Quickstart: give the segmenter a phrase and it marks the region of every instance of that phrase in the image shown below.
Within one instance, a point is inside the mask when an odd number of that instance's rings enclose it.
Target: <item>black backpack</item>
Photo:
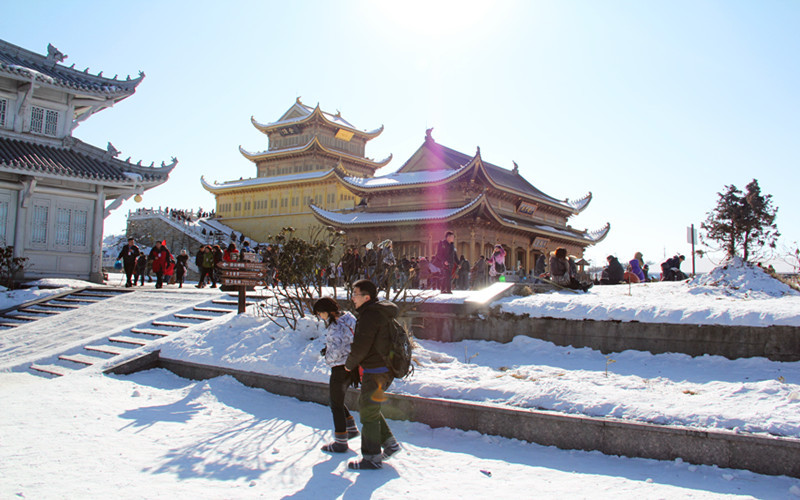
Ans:
[[[396,378],[404,378],[410,376],[414,370],[411,363],[412,359],[412,349],[411,336],[407,329],[396,319],[392,319],[389,325],[389,334],[390,346],[388,354],[384,359],[392,375]]]

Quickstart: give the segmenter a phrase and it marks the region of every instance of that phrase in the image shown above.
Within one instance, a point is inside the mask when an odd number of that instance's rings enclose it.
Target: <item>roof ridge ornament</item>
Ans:
[[[517,163],[517,162],[512,160],[512,162],[514,166],[512,170],[513,173],[515,174],[519,174],[519,167]]]
[[[432,132],[434,128],[435,127],[431,127],[427,129],[426,128],[425,142],[435,142],[435,141],[432,136]]]
[[[63,62],[68,56],[60,51],[54,46],[48,42],[47,51],[48,51],[47,56],[47,60],[52,63],[53,67],[55,64]]]
[[[111,142],[109,141],[107,145],[107,150],[108,154],[112,157],[116,157],[120,155],[121,151],[115,148]]]

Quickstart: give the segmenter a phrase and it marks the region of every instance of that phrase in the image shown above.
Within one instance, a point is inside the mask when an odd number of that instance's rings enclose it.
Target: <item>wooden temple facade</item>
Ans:
[[[348,244],[356,246],[391,238],[396,256],[431,256],[447,230],[455,232],[457,252],[473,262],[481,255],[489,255],[496,244],[503,245],[507,253],[507,268],[531,270],[538,256],[563,245],[571,255],[582,256],[585,248],[602,240],[609,233],[609,224],[595,231],[577,230],[568,224],[570,218],[584,210],[591,201],[591,193],[576,200],[559,200],[540,191],[520,175],[517,164],[510,171],[483,160],[479,147],[475,155],[467,155],[436,143],[428,129],[424,142],[396,173],[375,177],[375,170],[390,161],[374,162],[365,158],[363,145],[381,132],[359,132],[338,115],[332,116],[298,101],[278,122],[269,125],[253,124],[269,136],[270,149],[263,153],[241,152],[257,166],[258,178],[211,185],[203,180],[203,186],[217,196],[217,212],[222,222],[262,242],[288,224],[298,229],[322,224],[346,231]],[[341,141],[348,137],[355,143],[346,149]]]
[[[381,134],[383,127],[370,131],[358,130],[338,114],[325,113],[317,106],[313,108],[302,103],[299,98],[275,123],[263,124],[251,118],[255,128],[267,136],[269,149],[261,152],[251,152],[239,147],[242,155],[256,165],[256,177],[217,184],[201,179],[203,187],[216,197],[216,215],[221,222],[257,241],[267,241],[284,227],[290,226],[301,229],[319,224],[311,209],[311,205],[334,211],[354,208],[360,200],[339,181],[335,170],[359,177],[373,177],[376,170],[390,162],[391,156],[381,161],[373,161],[365,156],[366,143]]]
[[[83,121],[133,95],[144,77],[121,79],[104,77],[61,64],[67,57],[50,44],[46,55],[33,52],[0,39],[0,246],[14,246],[14,256],[29,258],[23,278],[46,277],[65,277],[102,282],[102,241],[105,218],[130,197],[138,198],[146,191],[165,182],[178,160],[157,167],[152,163],[148,166],[116,158],[121,154],[109,142],[106,148],[98,148],[74,137],[73,132]]]

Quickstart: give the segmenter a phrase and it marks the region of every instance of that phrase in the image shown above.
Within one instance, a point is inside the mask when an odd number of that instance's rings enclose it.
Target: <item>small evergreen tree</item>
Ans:
[[[747,185],[744,193],[734,185],[728,185],[723,192],[718,193],[719,198],[715,209],[707,214],[707,220],[700,225],[705,232],[704,243],[714,242],[725,251],[727,257],[733,257],[741,252],[741,257],[746,261],[759,256],[763,256],[765,248],[775,249],[779,235],[775,220],[778,208],[772,206],[772,195],[762,195],[758,182],[754,179]]]
[[[24,269],[29,258],[23,257],[14,257],[14,246],[6,246],[4,247],[0,247],[0,285],[4,286],[9,289],[13,289],[15,284],[15,279]]]

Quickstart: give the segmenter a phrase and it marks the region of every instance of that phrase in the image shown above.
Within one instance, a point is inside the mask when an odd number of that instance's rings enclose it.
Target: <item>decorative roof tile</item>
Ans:
[[[142,167],[111,158],[106,152],[70,137],[71,146],[60,147],[4,137],[0,137],[0,168],[9,168],[34,175],[42,173],[58,176],[114,182],[132,182],[134,176],[139,176],[142,182],[156,185],[166,181],[170,172],[177,162],[174,158],[172,164],[156,168]]]
[[[0,73],[33,80],[46,84],[99,94],[126,97],[133,94],[145,75],[141,72],[137,79],[120,80],[102,77],[102,71],[97,75],[92,75],[85,71],[81,71],[59,64],[58,61],[63,60],[66,56],[61,55],[57,50],[51,47],[60,57],[41,55],[2,40],[0,40]]]

